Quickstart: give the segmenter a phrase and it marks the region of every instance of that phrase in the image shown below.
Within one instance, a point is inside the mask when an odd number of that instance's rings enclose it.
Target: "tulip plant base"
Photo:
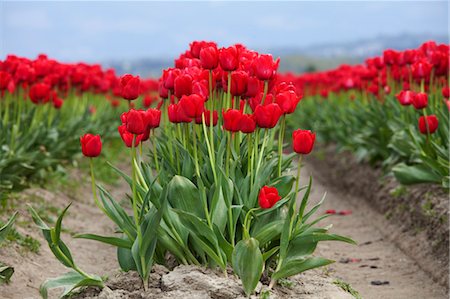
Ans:
[[[170,271],[162,266],[156,265],[151,273],[148,290],[144,292],[141,280],[136,273],[118,273],[110,278],[106,284],[108,286],[102,290],[91,288],[74,296],[77,299],[98,298],[111,299],[115,298],[172,299],[188,298],[193,299],[227,299],[246,298],[239,279],[235,277],[229,268],[227,279],[222,272],[195,266],[187,266],[181,265]],[[294,276],[289,279],[292,283],[287,286],[276,285],[270,293],[270,299],[281,298],[293,298],[323,299],[327,298],[340,299],[353,299],[351,295],[334,284],[333,279],[324,275],[321,270],[313,270]],[[256,289],[256,293],[250,298],[257,298],[268,287],[259,283]]]
[[[373,209],[382,214],[388,220],[386,225],[379,225],[388,237],[408,255],[426,272],[436,281],[448,289],[449,239],[449,199],[448,192],[437,185],[425,184],[410,186],[401,186],[393,177],[384,177],[381,169],[373,167],[366,163],[358,163],[351,152],[344,152],[336,155],[337,150],[334,145],[322,145],[318,151],[321,155],[314,155],[308,160],[310,168],[314,170],[313,175],[328,186],[332,186],[334,190],[350,196],[343,196],[351,206],[359,205],[364,199],[367,203],[366,209]]]

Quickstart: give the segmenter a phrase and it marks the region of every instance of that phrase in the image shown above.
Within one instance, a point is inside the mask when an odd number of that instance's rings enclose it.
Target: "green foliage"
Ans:
[[[348,150],[354,153],[356,159],[366,161],[373,165],[381,165],[386,173],[392,173],[400,183],[407,185],[422,183],[431,183],[440,184],[445,188],[449,188],[449,115],[448,110],[440,95],[441,90],[437,89],[429,95],[429,104],[425,111],[428,115],[435,114],[439,120],[439,126],[437,131],[428,137],[420,133],[417,127],[418,118],[422,115],[422,110],[416,110],[411,106],[401,106],[395,97],[395,92],[385,96],[384,102],[370,95],[366,95],[357,91],[341,92],[337,94],[331,93],[327,99],[317,97],[309,97],[301,101],[296,112],[297,117],[290,119],[289,125],[293,128],[300,126],[310,128],[317,132],[319,141],[336,143],[339,150]],[[355,97],[351,101],[349,97]]]

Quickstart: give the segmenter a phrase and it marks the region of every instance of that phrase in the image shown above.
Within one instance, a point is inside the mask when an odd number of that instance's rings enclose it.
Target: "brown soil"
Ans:
[[[231,269],[227,278],[220,272],[195,266],[179,266],[171,271],[156,264],[150,277],[149,289],[144,291],[141,280],[136,273],[118,273],[107,282],[107,286],[102,291],[92,288],[75,297],[77,299],[99,298],[108,299],[118,298],[135,299],[171,299],[178,298],[201,299],[242,299],[246,298],[241,286],[239,279],[232,275]],[[290,279],[291,286],[277,286],[271,291],[270,299],[284,298],[299,299],[299,298],[318,299],[352,299],[351,295],[334,284],[331,278],[317,271],[312,271],[295,276]],[[267,287],[259,284],[255,294],[250,298],[259,298],[259,294]]]
[[[28,223],[25,227],[16,224],[16,229],[24,235],[28,235],[40,241],[41,246],[38,254],[27,252],[15,245],[0,248],[0,260],[4,263],[14,267],[15,271],[10,283],[6,285],[0,285],[0,298],[16,299],[31,298],[40,298],[39,291],[39,286],[46,278],[56,277],[69,271],[54,257],[42,235],[41,231],[34,225],[26,208],[26,203],[33,205],[36,197],[42,198],[51,206],[63,209],[72,201],[72,205],[63,221],[63,228],[69,231],[62,234],[62,238],[71,250],[74,260],[80,268],[89,273],[106,273],[112,269],[117,268],[116,253],[113,247],[93,241],[72,238],[69,233],[82,233],[87,232],[107,235],[113,233],[113,224],[93,203],[89,182],[77,171],[73,171],[71,179],[82,182],[80,187],[70,192],[52,192],[39,188],[33,188],[23,191],[20,195],[20,200],[24,202],[19,208],[19,216],[16,223]],[[119,199],[127,189],[124,183],[109,189]],[[50,297],[54,299],[59,292],[50,292]]]
[[[393,196],[392,191],[399,186],[392,177],[380,179],[381,172],[366,165],[357,163],[348,152],[337,155],[333,147],[328,147],[323,150],[322,160],[312,156],[308,156],[305,174],[312,175],[316,180],[313,189],[316,199],[327,190],[327,199],[321,211],[331,209],[352,211],[351,215],[330,217],[329,223],[334,223],[336,233],[352,236],[358,243],[358,248],[340,243],[326,243],[321,245],[320,250],[325,256],[333,258],[338,262],[330,267],[336,276],[351,284],[365,298],[448,298],[448,194],[433,186],[420,186],[408,187],[404,194]],[[374,286],[371,281],[389,281],[388,285]],[[425,203],[431,207],[431,211],[424,209]]]

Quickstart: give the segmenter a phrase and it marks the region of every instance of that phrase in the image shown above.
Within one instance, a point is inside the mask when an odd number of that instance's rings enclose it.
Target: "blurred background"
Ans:
[[[357,63],[372,55],[378,55],[386,48],[402,49],[416,47],[426,40],[448,43],[448,21],[449,7],[447,1],[364,1],[266,2],[208,1],[202,2],[182,1],[176,2],[74,1],[70,2],[18,1],[0,0],[0,59],[4,59],[9,53],[34,59],[40,52],[65,62],[94,62],[115,68],[118,73],[131,72],[146,76],[158,76],[163,68],[170,67],[177,56],[188,48],[188,44],[194,40],[213,40],[223,47],[240,42],[252,49],[273,54],[282,58],[281,70],[299,72],[330,68],[342,63]]]

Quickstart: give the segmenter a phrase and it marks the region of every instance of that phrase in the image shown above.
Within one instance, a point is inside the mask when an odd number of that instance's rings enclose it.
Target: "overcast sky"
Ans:
[[[111,1],[97,2],[45,2],[41,1],[25,2],[0,0],[0,60],[10,53],[34,58],[38,53],[46,53],[52,57],[66,61],[102,61],[110,59],[129,59],[146,57],[163,58],[173,58],[186,49],[191,40],[201,39],[217,41],[221,45],[227,45],[238,42],[244,43],[251,48],[262,50],[279,47],[303,47],[320,43],[350,41],[378,36],[382,34],[391,35],[403,33],[424,33],[447,34],[448,20],[448,1],[386,1],[382,2],[364,1],[345,2],[341,1],[315,2],[230,2],[211,1],[207,2],[115,2]]]

